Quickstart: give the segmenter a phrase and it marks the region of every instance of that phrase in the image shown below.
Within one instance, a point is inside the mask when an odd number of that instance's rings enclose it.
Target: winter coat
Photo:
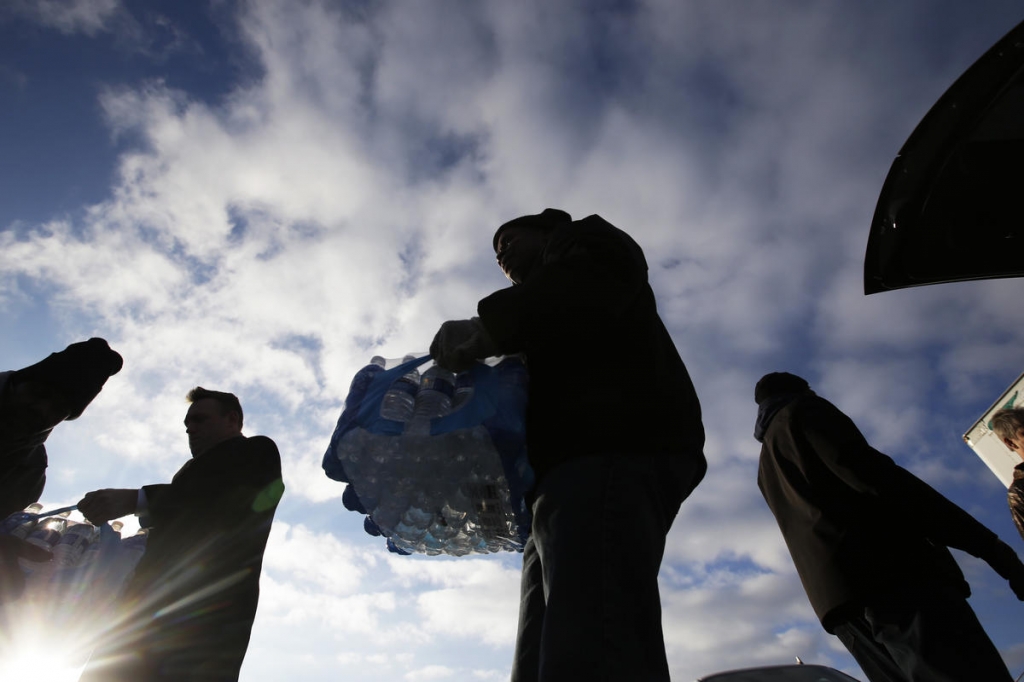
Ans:
[[[135,619],[119,630],[133,634],[115,643],[99,657],[126,661],[123,670],[103,665],[82,680],[122,680],[189,679],[200,670],[217,680],[235,680],[243,660],[257,607],[262,559],[276,507],[283,491],[279,453],[273,441],[263,436],[237,437],[223,442],[187,462],[168,484],[144,486],[148,506],[139,523],[149,529],[145,551],[127,588],[123,608]]]
[[[809,391],[778,410],[765,429],[758,476],[759,487],[780,528],[810,602],[827,631],[850,611],[925,584],[951,585],[967,597],[970,590],[947,547],[954,547],[984,559],[1006,548],[997,536],[958,506],[869,445],[852,421],[832,404]]]
[[[538,269],[523,283],[496,292],[478,302],[478,315],[502,354],[524,353],[530,377],[526,424],[527,450],[538,480],[560,463],[576,457],[600,454],[644,455],[653,454],[694,458],[706,467],[703,453],[704,433],[699,402],[688,372],[658,314],[643,252],[632,238],[597,215],[557,227],[551,235]]]

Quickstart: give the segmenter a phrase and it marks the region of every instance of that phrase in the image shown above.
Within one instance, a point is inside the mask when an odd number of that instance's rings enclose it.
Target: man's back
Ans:
[[[850,419],[829,402],[808,391],[778,411],[765,432],[759,465],[758,484],[778,523],[813,607],[824,623],[831,610],[851,602],[861,602],[867,596],[899,591],[904,586],[930,580],[957,585],[967,594],[963,576],[947,549],[928,540],[928,529],[919,524],[913,513],[915,505],[928,505],[931,500],[918,494],[923,484],[882,453],[872,448]]]

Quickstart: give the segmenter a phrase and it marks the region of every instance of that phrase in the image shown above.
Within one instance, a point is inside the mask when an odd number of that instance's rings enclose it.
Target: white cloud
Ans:
[[[9,0],[5,9],[48,28],[52,28],[64,34],[82,33],[88,36],[93,36],[108,29],[109,23],[122,8],[120,0]]]
[[[446,666],[432,665],[418,670],[414,670],[407,673],[402,678],[411,682],[416,682],[434,680],[451,679],[455,672],[452,668]]]

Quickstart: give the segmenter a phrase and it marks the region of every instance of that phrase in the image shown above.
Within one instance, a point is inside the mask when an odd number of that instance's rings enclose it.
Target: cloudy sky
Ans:
[[[184,395],[194,384],[238,393],[246,409],[246,432],[274,437],[282,452],[287,487],[266,554],[260,608],[242,680],[493,681],[508,679],[517,613],[519,555],[443,558],[392,556],[340,502],[343,486],[325,478],[319,464],[353,373],[375,353],[391,358],[426,349],[442,320],[472,316],[477,299],[507,284],[494,264],[490,236],[501,221],[553,205],[582,218],[596,212],[633,235],[645,249],[660,310],[693,377],[704,408],[710,472],[674,523],[661,576],[667,644],[674,679],[687,680],[722,669],[805,660],[861,674],[840,644],[819,629],[776,527],[756,488],[753,385],[768,370],[797,371],[854,418],[871,442],[974,514],[1022,553],[1024,545],[1011,524],[1000,484],[960,437],[1023,369],[1024,323],[1019,280],[942,285],[864,297],[863,256],[877,194],[896,152],[923,114],[961,72],[1022,18],[1019,2],[612,1],[462,1],[384,2],[313,0],[6,0],[0,12],[0,370],[23,367],[76,340],[102,335],[126,361],[82,418],[57,428],[52,437],[47,506],[76,502],[86,490],[166,481],[188,456],[183,429]],[[1023,605],[985,564],[957,553],[974,589],[972,602],[1015,676],[1024,669]],[[610,357],[602,371],[643,371],[640,359]]]

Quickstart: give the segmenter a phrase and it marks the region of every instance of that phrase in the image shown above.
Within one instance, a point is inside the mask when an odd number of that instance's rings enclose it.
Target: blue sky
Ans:
[[[132,487],[168,479],[186,458],[183,396],[194,384],[238,392],[246,409],[247,432],[270,435],[283,452],[287,488],[265,561],[262,602],[242,680],[502,680],[508,678],[515,627],[519,556],[446,558],[390,556],[340,504],[342,486],[323,477],[319,464],[353,373],[375,353],[391,358],[426,349],[442,320],[472,316],[477,299],[507,284],[492,261],[491,234],[500,221],[554,205],[580,217],[596,212],[634,236],[646,252],[660,310],[693,376],[704,409],[710,472],[675,522],[661,575],[667,643],[674,679],[684,680],[728,668],[805,660],[860,673],[837,641],[822,632],[807,604],[780,535],[756,488],[753,385],[768,370],[795,371],[854,418],[873,444],[960,504],[1022,552],[1000,484],[960,437],[1022,370],[1019,280],[942,285],[864,297],[861,279],[868,227],[882,181],[903,140],[954,78],[1021,19],[1019,4],[759,2],[434,2],[14,0],[0,7],[0,366],[17,369],[84,337],[103,335],[126,361],[83,417],[53,434],[47,505],[69,504],[96,487]],[[987,566],[958,553],[974,591],[972,602],[1015,676],[1024,669],[1021,604]],[[611,358],[599,371],[643,371],[639,359]]]

